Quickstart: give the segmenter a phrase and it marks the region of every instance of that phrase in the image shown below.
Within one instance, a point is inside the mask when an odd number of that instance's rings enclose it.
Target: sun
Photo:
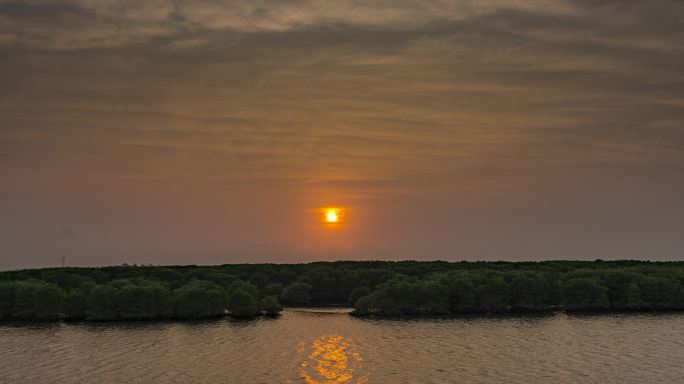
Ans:
[[[346,220],[346,210],[340,207],[329,206],[319,209],[321,222],[328,227],[338,227],[343,224]]]
[[[338,213],[336,210],[332,209],[328,209],[326,212],[326,216],[325,218],[326,222],[331,223],[337,223],[339,220]]]

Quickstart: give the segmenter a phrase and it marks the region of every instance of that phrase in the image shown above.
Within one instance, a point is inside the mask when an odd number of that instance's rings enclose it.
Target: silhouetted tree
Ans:
[[[8,318],[12,316],[12,312],[15,304],[15,292],[17,284],[16,282],[8,281],[0,282],[0,318]]]
[[[173,293],[175,308],[175,316],[182,318],[200,318],[218,316],[224,315],[227,305],[227,298],[224,290],[219,286],[211,282],[195,280],[175,290]]]
[[[264,296],[280,296],[284,289],[284,288],[283,284],[279,283],[274,283],[268,285],[263,288],[262,292]]]
[[[667,309],[674,308],[676,304],[677,292],[680,288],[679,282],[676,280],[659,276],[647,276],[640,281],[640,288],[641,298],[645,304],[645,306],[651,309]]]
[[[373,313],[374,305],[374,298],[369,295],[361,297],[357,299],[354,306],[354,310],[352,313],[356,315],[365,316],[375,314]]]
[[[639,286],[637,282],[633,282],[629,284],[626,294],[625,304],[624,309],[637,309],[642,308],[644,303],[641,298],[641,292]]]
[[[27,280],[25,281],[17,282],[15,286],[14,297],[14,306],[12,312],[12,316],[16,318],[29,318],[36,317],[36,313],[34,311],[34,294],[39,281],[35,280]]]
[[[235,280],[228,288],[226,293],[231,294],[236,291],[240,290],[249,294],[257,299],[260,297],[259,288],[255,285],[251,283],[241,280]]]
[[[173,302],[170,292],[167,287],[157,282],[143,281],[138,281],[137,284],[130,284],[123,287],[119,290],[117,298],[118,302],[118,314],[121,319],[156,319],[171,316],[173,312]]]
[[[639,275],[637,274],[620,269],[613,270],[608,270],[601,273],[601,277],[605,283],[608,290],[607,295],[610,303],[610,307],[614,309],[626,309],[632,307],[629,302],[630,298],[630,288],[635,280],[638,280]],[[635,292],[632,287],[632,296]]]
[[[250,276],[249,281],[250,283],[259,288],[262,288],[269,284],[270,279],[268,275],[262,272],[255,272]]]
[[[114,320],[118,318],[117,310],[118,298],[118,289],[113,284],[97,285],[91,290],[86,313],[86,319],[99,321],[110,320]]]
[[[85,319],[87,312],[90,294],[95,285],[92,281],[86,281],[88,282],[81,283],[79,287],[71,290],[65,297],[64,308],[66,317],[73,319]]]
[[[242,290],[238,289],[231,294],[228,300],[228,309],[231,315],[237,317],[250,317],[258,314],[258,310],[257,299],[252,295]]]
[[[279,296],[285,305],[338,305],[345,302],[356,307],[355,313],[383,316],[422,314],[470,313],[568,309],[572,310],[639,310],[684,309],[684,262],[599,261],[497,262],[430,262],[340,261],[282,265],[268,264],[243,264],[212,266],[179,266],[159,267],[130,265],[96,268],[52,268],[0,272],[0,318],[49,319],[64,316],[72,319],[107,320],[210,317],[223,315],[229,307],[228,298],[240,291],[252,297],[261,312],[279,305],[267,296]],[[253,312],[248,302],[246,313]]]
[[[53,284],[49,284],[39,280],[32,279],[16,283],[14,294],[14,306],[12,310],[12,316],[16,318],[23,318],[28,319],[32,318],[45,319],[53,319],[58,317],[63,311],[63,305],[64,293],[60,288]]]
[[[370,294],[370,292],[369,288],[368,288],[364,286],[354,289],[349,295],[349,297],[347,303],[350,306],[355,306],[356,301],[360,298],[369,294]]]
[[[64,290],[53,284],[42,283],[37,285],[34,291],[33,304],[34,307],[33,312],[34,316],[40,319],[55,319],[64,314]]]
[[[507,310],[509,288],[504,278],[499,273],[493,272],[488,273],[475,276],[475,295],[476,299],[475,310],[483,312],[501,312]]]
[[[609,308],[609,301],[607,295],[608,289],[603,281],[598,278],[579,277],[570,279],[564,283],[562,290],[563,302],[567,310],[597,310]]]
[[[213,271],[204,273],[203,279],[212,282],[221,287],[228,292],[230,286],[238,279],[233,275],[221,272]]]
[[[454,313],[463,313],[472,311],[475,305],[475,288],[472,279],[467,275],[461,272],[455,274],[453,273],[439,277],[443,284],[449,288],[450,294],[450,311]]]
[[[278,303],[277,296],[267,296],[262,298],[259,305],[259,310],[263,312],[266,315],[270,316],[274,316],[278,314],[282,310],[282,306]]]
[[[390,297],[384,290],[376,290],[369,295],[359,298],[356,303],[354,313],[358,315],[369,315],[392,316],[402,315],[402,312],[399,305],[394,298]]]
[[[313,288],[310,284],[299,282],[295,282],[284,289],[281,295],[281,299],[283,303],[295,305],[303,305],[310,304],[311,300],[311,292]]]
[[[548,296],[548,288],[546,281],[541,273],[528,271],[514,273],[510,283],[510,304],[513,310],[524,311],[545,309]]]
[[[450,313],[449,307],[450,301],[450,292],[448,287],[437,281],[423,281],[419,284],[415,302],[414,304],[418,309],[418,313],[438,315],[445,315]]]

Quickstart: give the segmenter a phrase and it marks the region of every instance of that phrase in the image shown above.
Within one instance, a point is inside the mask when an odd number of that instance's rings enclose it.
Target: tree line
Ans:
[[[319,306],[342,305],[354,307],[354,314],[359,316],[434,315],[544,311],[684,310],[684,262],[606,261],[591,262],[572,261],[524,262],[430,262],[402,261],[320,262],[304,264],[234,264],[214,266],[171,266],[129,265],[95,268],[50,268],[0,272],[0,319],[64,319],[105,321],[114,320],[189,319],[225,316],[246,317],[261,315],[277,315],[283,306]]]
[[[0,281],[0,318],[11,319],[64,319],[102,321],[125,320],[182,319],[198,319],[230,315],[234,317],[251,317],[259,315],[276,316],[282,309],[276,296],[262,295],[254,285],[241,281],[235,281],[225,288],[211,281],[193,279],[174,289],[170,289],[169,284],[163,281],[142,278],[114,280],[110,282],[99,284],[87,279],[67,289],[51,282],[33,278],[25,280]]]
[[[423,278],[396,276],[381,284],[373,291],[360,296],[355,302],[355,313],[359,315],[377,315],[386,316],[418,314],[443,315],[447,314],[532,312],[561,310],[568,311],[625,311],[684,310],[684,270],[672,268],[616,268],[612,269],[581,269],[565,272],[528,269],[512,271],[456,271],[432,274]]]

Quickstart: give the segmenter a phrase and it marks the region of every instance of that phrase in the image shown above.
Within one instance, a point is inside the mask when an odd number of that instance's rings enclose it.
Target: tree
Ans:
[[[235,317],[250,317],[258,314],[258,310],[257,299],[252,295],[240,289],[238,289],[231,294],[228,301],[228,309],[231,315]]]
[[[375,303],[379,313],[387,313],[391,315],[398,314],[416,314],[420,312],[420,306],[418,297],[418,293],[419,284],[417,278],[409,278],[403,275],[396,275],[395,277],[379,285],[377,289],[374,293],[379,292],[375,297]]]
[[[361,316],[365,316],[373,314],[373,299],[370,295],[366,295],[356,300],[352,314]]]
[[[509,288],[503,277],[497,273],[488,273],[486,274],[481,274],[476,276],[475,281],[475,295],[476,299],[475,310],[483,312],[501,312],[507,309]]]
[[[225,314],[227,300],[225,292],[221,287],[213,283],[205,281],[194,280],[180,288],[176,289],[173,293],[175,308],[175,315],[180,318],[199,318],[221,316]]]
[[[468,276],[462,273],[457,274],[452,274],[441,276],[440,279],[444,280],[448,285],[450,293],[450,311],[454,313],[462,313],[470,311],[475,307],[475,288],[472,279]]]
[[[636,282],[630,283],[626,293],[625,305],[624,308],[629,309],[638,309],[643,306],[643,302],[641,298],[641,292],[639,286]]]
[[[251,283],[241,280],[237,280],[230,284],[227,290],[228,294],[231,294],[237,290],[241,290],[249,294],[258,299],[260,295],[258,287]]]
[[[357,272],[352,270],[344,270],[339,278],[338,287],[338,296],[343,299],[347,299],[348,305],[353,306],[355,303],[349,303],[349,300],[353,291],[359,288],[367,287],[367,283],[361,280]]]
[[[376,290],[369,295],[359,298],[356,303],[354,314],[359,315],[369,315],[392,316],[402,315],[403,314],[398,303],[383,290]]]
[[[157,282],[139,281],[137,285],[127,285],[121,288],[118,295],[118,314],[123,319],[156,319],[165,317],[172,314],[172,301],[170,292],[165,286]]]
[[[357,300],[362,297],[367,295],[371,293],[370,292],[369,288],[368,288],[364,286],[354,289],[349,295],[349,297],[347,303],[350,306],[355,306]]]
[[[272,316],[276,316],[282,310],[282,306],[278,302],[277,296],[267,296],[262,298],[259,304],[259,310],[263,312],[265,315]]]
[[[237,280],[235,276],[230,274],[219,272],[211,271],[213,272],[208,272],[204,274],[204,279],[212,282],[220,286],[225,290],[229,290],[229,286]]]
[[[312,286],[312,289],[309,293],[313,302],[333,302],[337,301],[338,281],[335,271],[328,267],[317,267],[307,272],[305,276]]]
[[[538,310],[546,308],[545,302],[548,296],[548,288],[545,279],[540,273],[530,271],[516,272],[511,279],[510,288],[510,303],[513,310],[525,311],[530,310]]]
[[[42,273],[41,274],[41,280],[47,282],[52,283],[65,290],[70,291],[77,288],[83,283],[88,281],[92,281],[90,278],[79,273],[77,269],[68,268],[52,269]]]
[[[620,269],[604,271],[601,275],[601,277],[605,282],[608,289],[607,295],[612,309],[623,309],[633,307],[630,303],[630,295],[634,295],[634,289],[632,283],[638,276],[637,274]]]
[[[267,296],[277,296],[288,305],[324,304],[331,305],[346,302],[354,306],[357,314],[366,313],[377,315],[497,312],[543,310],[556,308],[597,310],[620,309],[646,310],[655,309],[684,309],[684,262],[598,261],[556,261],[527,263],[495,262],[396,262],[365,261],[361,262],[324,262],[290,265],[155,266],[122,266],[95,268],[54,268],[0,272],[0,318],[49,319],[64,316],[71,319],[112,320],[124,319],[195,318],[224,315],[229,307],[228,299],[238,291],[251,295],[260,311],[268,312],[280,305]],[[247,302],[245,313],[253,312]]]
[[[299,282],[295,282],[295,283],[288,285],[283,291],[281,295],[281,299],[284,303],[294,305],[308,305],[311,301],[311,292],[313,288],[310,284]]]
[[[93,320],[97,321],[114,320],[118,318],[117,312],[118,290],[113,284],[108,284],[104,285],[97,285],[91,290],[86,313],[86,320]]]
[[[284,288],[283,284],[279,283],[272,283],[274,284],[270,284],[263,288],[262,293],[265,296],[280,296],[284,289]]]
[[[151,296],[155,306],[155,313],[158,318],[165,318],[173,316],[174,312],[174,304],[173,297],[170,290],[166,284],[159,282],[153,282],[149,287]]]
[[[49,284],[38,280],[28,280],[16,283],[16,287],[14,299],[14,306],[12,312],[12,316],[19,318],[30,319],[36,318],[41,319],[54,319],[60,316],[63,312],[63,307],[64,293],[60,288],[53,284]]]
[[[449,308],[450,297],[448,287],[437,281],[428,280],[430,281],[423,281],[418,285],[417,300],[415,304],[419,313],[438,315],[445,315],[450,313]]]
[[[25,281],[17,282],[15,287],[14,296],[14,306],[12,312],[12,316],[18,318],[23,318],[27,319],[35,317],[36,313],[34,311],[34,293],[39,281],[37,280],[27,280]]]
[[[33,312],[34,316],[40,319],[55,319],[64,313],[64,290],[53,284],[42,283],[37,285],[34,290],[33,305],[34,307]]]
[[[12,316],[12,312],[15,304],[15,298],[16,283],[9,281],[0,282],[0,318],[8,318]]]
[[[568,310],[597,310],[606,309],[610,306],[607,294],[608,289],[603,281],[597,278],[578,277],[567,280],[563,286],[562,291],[563,303]]]
[[[641,297],[648,308],[655,309],[667,309],[674,308],[676,303],[677,293],[680,287],[679,282],[676,280],[658,276],[647,276],[640,281],[640,287]]]
[[[251,276],[249,280],[250,283],[257,287],[264,287],[269,284],[269,280],[270,280],[268,275],[262,272],[256,272],[251,275]]]
[[[85,319],[91,290],[95,287],[95,284],[91,282],[84,282],[77,288],[70,291],[65,297],[64,308],[66,318],[77,319]]]

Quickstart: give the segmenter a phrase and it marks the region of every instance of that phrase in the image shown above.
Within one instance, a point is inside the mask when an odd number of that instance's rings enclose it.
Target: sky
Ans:
[[[0,0],[0,269],[58,266],[64,256],[67,265],[276,263],[327,260],[480,260],[623,259],[684,260],[684,3],[678,0],[462,0],[234,0],[29,0]],[[320,223],[320,207],[342,207],[345,221],[333,227]]]

